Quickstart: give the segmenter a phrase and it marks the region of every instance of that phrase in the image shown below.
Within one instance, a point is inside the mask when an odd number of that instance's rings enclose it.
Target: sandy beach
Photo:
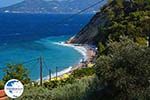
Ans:
[[[80,55],[84,55],[83,56],[79,63],[73,66],[71,66],[59,72],[57,74],[58,77],[63,77],[64,74],[69,74],[75,70],[80,68],[87,67],[88,64],[92,63],[93,58],[96,56],[96,49],[98,49],[88,45],[72,44],[63,42],[55,42],[55,44],[63,46],[65,46],[73,48],[80,53],[82,54]],[[44,82],[45,81],[49,81],[49,76],[45,76],[47,77],[43,77]],[[56,77],[56,73],[53,73],[51,76],[51,78],[55,78]]]

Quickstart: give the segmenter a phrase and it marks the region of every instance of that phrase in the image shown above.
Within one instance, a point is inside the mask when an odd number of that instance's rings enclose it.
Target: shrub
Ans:
[[[52,89],[56,88],[60,86],[63,86],[67,84],[72,84],[76,81],[74,80],[77,79],[87,76],[92,76],[94,73],[94,68],[81,68],[83,69],[78,69],[73,72],[69,77],[69,78],[61,80],[57,80],[59,81],[55,80],[49,82],[45,82],[44,85],[45,88]]]
[[[4,82],[2,81],[0,81],[0,90],[3,89],[4,89]]]
[[[105,47],[102,43],[101,41],[98,46],[98,50],[100,55],[104,54],[105,48]]]
[[[147,43],[147,40],[145,38],[141,37],[137,37],[136,40],[137,43],[141,45],[145,45],[146,47]]]
[[[20,98],[17,99],[19,100],[52,100],[51,93],[51,91],[45,88],[41,87],[35,87],[27,86],[29,87],[25,87],[25,90],[23,94]]]
[[[60,82],[56,80],[48,82],[46,82],[44,83],[44,87],[50,89],[51,89],[55,88],[59,86]]]
[[[75,80],[74,83],[70,84],[66,84],[62,86],[58,86],[58,87],[51,90],[48,89],[44,87],[33,87],[29,86],[25,87],[25,91],[24,94],[17,100],[86,100],[85,97],[87,97],[87,93],[89,90],[93,83],[93,77],[85,77],[79,80]]]
[[[53,100],[84,100],[85,96],[86,98],[86,93],[89,87],[93,80],[91,79],[93,78],[89,78],[87,77],[85,78],[84,78],[80,80],[76,80],[76,82],[72,84],[68,84],[63,86],[64,87],[59,87],[55,89],[52,90],[52,94]]]
[[[77,78],[81,78],[85,76],[90,76],[94,74],[95,73],[94,68],[81,68],[83,69],[79,69],[75,70],[72,74],[72,77]]]
[[[144,100],[148,98],[150,99],[150,54],[150,48],[144,47],[142,47],[135,43],[131,40],[125,38],[121,40],[119,41],[121,42],[110,42],[109,45],[108,55],[106,55],[100,56],[97,60],[97,62],[95,67],[96,73],[100,80],[100,85],[106,88],[107,89],[109,89],[109,97],[111,96],[113,99],[118,100],[130,100],[135,99]]]
[[[11,79],[17,79],[21,81],[21,82],[25,84],[30,82],[30,80],[28,70],[23,67],[23,65],[19,64],[13,64],[15,65],[11,64],[8,64],[6,68],[4,70],[5,76],[4,74],[3,81],[6,82]]]
[[[75,80],[75,78],[71,76],[69,78],[60,80],[54,80],[49,82],[45,82],[44,85],[44,87],[50,89],[50,90],[56,88],[60,86],[63,86],[67,84],[72,84]]]

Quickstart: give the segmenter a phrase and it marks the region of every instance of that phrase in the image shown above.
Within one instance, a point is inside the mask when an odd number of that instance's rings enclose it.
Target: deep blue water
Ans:
[[[54,43],[57,42],[65,41],[75,34],[80,31],[80,29],[85,26],[84,25],[88,23],[92,16],[93,15],[79,15],[73,18],[68,20],[63,20],[72,15],[67,14],[65,15],[49,14],[0,14],[0,67],[4,67],[9,63],[14,64],[18,63],[27,62],[28,63],[24,63],[24,67],[28,69],[30,73],[30,77],[33,79],[38,79],[39,77],[39,64],[38,60],[33,60],[35,61],[29,62],[27,61],[29,61],[40,56],[42,56],[44,60],[44,65],[43,70],[44,76],[48,75],[48,69],[51,69],[54,73],[55,71],[55,67],[58,67],[58,70],[61,70],[69,66],[77,64],[83,56],[78,52],[72,48],[61,46]],[[4,74],[1,69],[0,72],[0,78],[2,78]]]

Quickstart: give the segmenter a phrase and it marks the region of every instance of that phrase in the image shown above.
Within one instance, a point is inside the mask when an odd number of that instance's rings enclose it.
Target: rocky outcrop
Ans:
[[[79,33],[69,40],[69,43],[82,44],[97,44],[98,41],[102,41],[104,39],[104,35],[103,34],[99,32],[100,26],[104,26],[107,22],[107,18],[106,15],[102,14],[104,13],[99,12],[98,13],[94,15],[94,16],[91,20]]]

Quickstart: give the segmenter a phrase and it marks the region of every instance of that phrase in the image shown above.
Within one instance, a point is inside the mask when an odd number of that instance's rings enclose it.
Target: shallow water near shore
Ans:
[[[81,29],[90,19],[93,15],[80,15],[75,18],[63,23],[56,25],[52,25],[56,22],[69,16],[71,15],[28,15],[24,14],[20,15],[16,14],[15,15],[9,14],[5,14],[7,15],[0,14],[0,52],[0,67],[4,67],[9,63],[24,63],[24,66],[28,69],[30,74],[30,79],[35,80],[39,78],[39,60],[35,60],[35,58],[42,56],[43,60],[43,77],[47,76],[48,75],[48,71],[50,68],[54,74],[57,66],[58,67],[58,71],[60,71],[73,65],[77,64],[84,56],[83,54],[72,47],[59,45],[55,43],[59,43],[68,39]],[[3,77],[4,73],[0,69],[0,79]],[[77,20],[81,20],[80,22]],[[31,60],[34,59],[33,61]]]

